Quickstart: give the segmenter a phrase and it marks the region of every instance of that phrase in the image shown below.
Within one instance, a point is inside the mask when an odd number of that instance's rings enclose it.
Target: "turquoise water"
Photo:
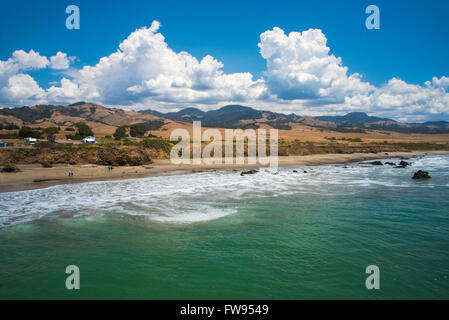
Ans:
[[[238,172],[197,173],[189,175],[61,186],[40,190],[0,194],[0,298],[123,299],[449,299],[449,156],[432,156],[408,160],[414,164],[406,169],[358,164],[289,168],[281,168],[277,174],[264,170],[253,176],[241,177]],[[81,271],[81,290],[70,291],[65,288],[65,267],[76,264]],[[365,267],[373,264],[380,268],[380,290],[366,290],[365,285]],[[409,179],[417,169],[427,169],[432,177],[428,182]]]

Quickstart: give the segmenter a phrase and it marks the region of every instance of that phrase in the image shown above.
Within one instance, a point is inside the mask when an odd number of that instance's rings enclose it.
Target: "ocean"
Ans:
[[[258,174],[242,176],[233,170],[127,180],[53,186],[49,188],[0,194],[0,299],[240,299],[449,299],[449,155],[410,158],[411,166],[400,169],[388,165],[376,166],[359,163],[333,165],[285,167],[275,172],[263,168]],[[65,285],[67,265],[77,265],[80,271],[80,290],[68,290]],[[380,290],[367,290],[365,268],[374,264],[380,269]],[[431,179],[422,181],[412,180],[413,173],[421,169],[429,171]],[[400,159],[384,159],[394,163]]]

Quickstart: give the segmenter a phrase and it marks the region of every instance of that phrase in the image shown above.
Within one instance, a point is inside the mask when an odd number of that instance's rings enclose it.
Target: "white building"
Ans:
[[[27,137],[29,138],[25,138],[24,141],[24,145],[34,145],[37,141],[37,139],[35,138]]]
[[[91,136],[89,136],[87,137],[83,139],[82,138],[82,143],[85,144],[96,144],[96,138]]]

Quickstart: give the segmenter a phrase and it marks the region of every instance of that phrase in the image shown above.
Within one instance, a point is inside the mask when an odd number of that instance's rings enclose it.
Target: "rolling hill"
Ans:
[[[205,127],[229,128],[252,128],[265,125],[284,130],[289,130],[296,125],[339,132],[362,132],[366,130],[373,130],[390,131],[404,133],[422,133],[426,134],[449,133],[449,122],[445,121],[418,123],[403,123],[390,119],[370,116],[362,112],[354,112],[341,116],[332,116],[312,117],[258,110],[250,107],[238,105],[229,105],[215,110],[205,111],[191,107],[175,112],[164,113],[152,110],[138,111],[128,111],[117,108],[109,108],[96,104],[80,102],[68,106],[40,105],[31,107],[9,108],[0,108],[0,124],[14,124],[18,126],[44,127],[55,126],[61,127],[62,129],[72,127],[79,122],[84,122],[94,129],[97,134],[111,135],[117,127],[154,122],[160,123],[161,130],[168,130],[177,124],[186,126],[195,121],[200,120]]]

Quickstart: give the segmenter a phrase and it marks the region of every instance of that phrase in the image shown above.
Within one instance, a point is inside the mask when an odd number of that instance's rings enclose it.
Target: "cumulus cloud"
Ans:
[[[68,57],[67,58],[67,54],[59,51],[56,55],[51,57],[50,60],[50,66],[52,69],[59,70],[64,70],[69,68],[70,66],[70,61]]]
[[[26,74],[16,74],[9,78],[7,86],[0,89],[1,96],[5,99],[11,101],[16,101],[21,104],[25,104],[31,99],[35,101],[41,101],[44,97],[44,92],[32,77]]]
[[[31,50],[27,53],[22,50],[17,50],[13,52],[12,58],[14,62],[18,65],[19,69],[23,70],[36,69],[40,69],[45,68],[49,65],[49,61],[45,56],[41,56],[38,52]]]
[[[80,91],[87,99],[100,100],[106,103],[115,104],[131,104],[148,101],[187,103],[217,103],[221,101],[244,101],[248,99],[257,99],[263,96],[266,91],[263,80],[253,81],[251,73],[243,73],[225,74],[222,70],[223,64],[209,55],[199,60],[185,51],[176,53],[169,47],[161,33],[157,32],[160,26],[160,22],[154,21],[149,28],[145,27],[137,30],[121,43],[118,50],[110,55],[102,58],[95,66],[86,66],[73,75],[73,82],[78,86]]]
[[[293,100],[297,99],[306,100],[318,100],[341,104],[346,96],[361,93],[367,93],[374,88],[370,84],[361,81],[359,73],[348,75],[348,68],[342,65],[342,60],[329,53],[330,49],[327,45],[327,39],[320,29],[310,29],[302,32],[292,32],[287,36],[282,29],[276,27],[261,34],[259,43],[260,53],[267,63],[267,69],[266,74],[268,87],[271,93],[284,100]]]
[[[121,42],[116,51],[100,59],[96,65],[87,65],[80,69],[69,68],[74,57],[68,57],[66,53],[58,52],[49,59],[32,50],[27,52],[17,49],[7,61],[0,61],[0,103],[12,106],[37,103],[69,103],[81,100],[138,109],[142,108],[169,109],[195,105],[207,110],[229,103],[243,103],[257,108],[306,115],[340,114],[352,111],[363,111],[378,115],[406,121],[433,119],[449,119],[449,77],[433,78],[422,85],[408,83],[398,78],[394,78],[378,88],[362,80],[362,76],[357,73],[350,73],[348,67],[343,65],[341,58],[333,55],[322,30],[314,29],[286,34],[283,30],[276,27],[261,34],[259,46],[261,57],[266,60],[266,71],[262,79],[253,79],[252,73],[223,73],[223,63],[208,54],[200,59],[184,51],[176,52],[171,49],[160,32],[160,22],[154,21],[151,26],[138,29]],[[26,71],[47,68],[61,70],[64,76],[59,82],[51,82],[50,88],[42,89]]]
[[[358,95],[354,97],[345,99],[348,105],[359,109],[368,108],[368,110],[378,114],[396,118],[400,120],[407,121],[415,119],[437,118],[437,116],[447,117],[449,114],[449,95],[446,91],[443,76],[442,81],[434,77],[432,86],[429,81],[425,83],[425,86],[407,83],[401,79],[395,78],[391,79],[384,85],[368,95]]]
[[[47,56],[42,56],[37,52],[31,49],[28,53],[23,50],[17,50],[13,52],[12,57],[5,61],[0,61],[0,103],[12,106],[36,103],[43,103],[47,101],[48,97],[48,92],[40,87],[33,77],[23,72],[33,70],[37,70],[46,68],[50,66],[54,69],[65,69],[69,67],[64,60],[70,61],[65,53],[59,52],[48,60]]]

